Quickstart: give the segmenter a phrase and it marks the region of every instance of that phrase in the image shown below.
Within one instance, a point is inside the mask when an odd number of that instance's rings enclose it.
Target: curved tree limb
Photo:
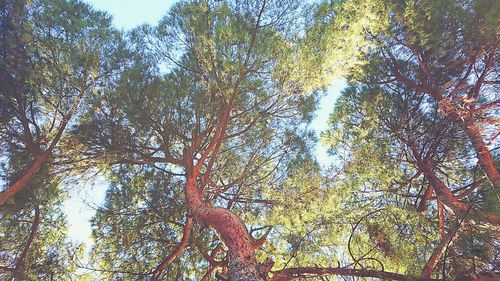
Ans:
[[[474,103],[474,107],[469,110],[468,118],[463,118],[457,111],[455,106],[445,113],[441,112],[442,115],[463,127],[467,136],[471,142],[477,156],[480,165],[488,178],[496,189],[500,187],[500,174],[496,166],[493,158],[482,137],[480,129],[474,123],[472,115],[476,109]],[[397,80],[403,83],[408,87],[414,90],[418,93],[424,93],[434,98],[440,103],[447,101],[438,87],[429,85],[422,79],[422,85],[420,85],[401,73],[401,67],[396,59],[389,49],[385,53],[389,57],[392,63],[390,67]],[[493,64],[493,55],[487,57],[483,70],[479,78],[472,87],[468,96],[477,100],[482,83],[483,84],[486,74],[490,71]],[[419,61],[419,68],[425,67],[425,61]],[[427,78],[433,78],[426,74]]]
[[[259,238],[258,239],[254,239],[253,243],[253,247],[256,249],[257,249],[264,245],[264,244],[267,240],[267,238],[269,234],[272,229],[272,226],[267,226],[266,225],[267,229],[263,235]]]
[[[162,271],[171,264],[171,262],[175,260],[183,250],[187,247],[192,227],[193,220],[192,217],[187,217],[186,222],[183,229],[183,235],[180,242],[170,254],[159,264],[153,272],[152,279],[150,280],[154,281],[158,280],[159,277]]]
[[[355,225],[354,225],[348,240],[348,251],[353,261],[354,265],[354,267],[359,264],[359,261],[363,258],[357,259],[356,259],[352,251],[351,246],[352,237],[353,237],[356,230],[363,220],[372,215],[385,209],[377,209],[375,210],[370,212],[365,215],[358,220]]]
[[[0,193],[0,205],[1,205],[11,198],[18,192],[24,188],[35,176],[38,172],[42,165],[44,163],[48,160],[52,152],[59,142],[64,132],[67,125],[71,118],[75,113],[85,92],[86,88],[82,87],[78,96],[74,102],[68,114],[64,116],[60,124],[57,132],[54,138],[50,143],[48,147],[44,152],[37,156],[29,168],[23,174],[19,179]]]
[[[34,204],[34,210],[35,210],[33,223],[32,224],[29,235],[23,250],[21,254],[17,260],[15,267],[15,271],[18,271],[17,274],[23,275],[22,270],[23,272],[27,256],[32,243],[36,235],[37,230],[40,222],[40,210],[39,205],[36,199],[33,194],[31,194]]]
[[[421,274],[421,278],[429,278],[437,265],[437,264],[443,255],[446,251],[456,240],[458,232],[459,232],[463,222],[464,222],[468,215],[468,213],[466,213],[463,218],[459,221],[458,226],[456,226],[455,230],[445,235],[438,246],[434,251],[424,267],[424,268]]]
[[[274,272],[269,281],[288,281],[297,278],[305,278],[335,275],[357,277],[369,277],[382,279],[395,280],[424,281],[439,280],[406,275],[396,273],[366,269],[337,268],[302,267],[298,268],[289,268]]]

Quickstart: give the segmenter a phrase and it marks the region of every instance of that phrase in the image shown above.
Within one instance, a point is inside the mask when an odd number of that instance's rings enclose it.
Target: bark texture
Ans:
[[[500,175],[498,171],[493,158],[482,138],[480,130],[476,126],[472,125],[466,125],[465,128],[466,133],[470,140],[476,152],[477,157],[480,165],[483,169],[488,178],[493,184],[495,188],[500,188]]]
[[[193,222],[192,218],[188,217],[184,226],[183,231],[183,235],[180,242],[175,248],[157,267],[153,272],[152,278],[151,281],[154,281],[159,280],[162,271],[172,263],[182,252],[187,246],[188,244]]]
[[[411,280],[415,281],[420,280],[436,280],[434,279],[426,278],[422,278],[389,272],[366,269],[337,268],[323,268],[305,267],[300,268],[291,268],[282,270],[275,272],[273,276],[269,281],[288,281],[297,278],[306,278],[326,276],[333,275],[343,276],[362,277],[368,277],[377,278],[383,280]]]
[[[51,151],[47,150],[35,159],[31,166],[27,169],[19,179],[1,193],[0,194],[0,205],[1,205],[14,196],[18,192],[24,188],[35,176],[43,164],[47,159]]]
[[[203,225],[207,225],[214,229],[228,249],[229,260],[228,267],[228,280],[233,281],[262,281],[266,280],[260,276],[255,258],[253,239],[248,232],[242,221],[234,214],[226,209],[214,207],[203,201],[202,191],[197,188],[196,174],[188,175],[185,190],[189,210],[197,222]]]
[[[439,261],[442,257],[446,251],[448,247],[450,247],[456,239],[456,235],[452,233],[451,233],[446,236],[445,236],[437,247],[434,251],[431,256],[428,260],[422,271],[421,276],[423,278],[430,278],[433,272]]]

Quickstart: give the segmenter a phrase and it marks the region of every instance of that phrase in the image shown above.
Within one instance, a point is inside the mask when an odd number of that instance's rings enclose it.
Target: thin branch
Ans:
[[[334,268],[305,267],[300,267],[298,268],[289,268],[274,272],[273,276],[269,281],[288,281],[297,278],[307,278],[334,275],[357,277],[369,277],[387,280],[429,281],[436,280],[440,280],[438,279],[423,278],[384,271],[380,271],[368,269],[358,269],[342,268],[338,267]]]
[[[187,246],[188,244],[191,231],[193,222],[193,218],[191,217],[187,217],[186,220],[183,231],[183,235],[181,239],[181,242],[175,247],[174,251],[169,254],[157,267],[153,272],[152,279],[150,280],[154,281],[157,281],[162,271],[171,264],[172,260],[173,262]]]

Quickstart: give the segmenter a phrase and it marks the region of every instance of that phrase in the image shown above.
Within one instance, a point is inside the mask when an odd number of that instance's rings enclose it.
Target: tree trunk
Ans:
[[[472,124],[465,124],[465,130],[467,135],[472,143],[477,155],[478,159],[480,165],[483,169],[488,178],[493,184],[494,188],[500,188],[500,175],[497,169],[492,156],[490,152],[484,142],[482,138],[480,130],[476,126]]]
[[[69,120],[76,109],[83,95],[84,91],[82,90],[78,98],[77,102],[74,103],[70,114],[64,117],[58,130],[56,135],[52,141],[47,149],[41,154],[37,156],[32,164],[15,183],[8,187],[0,193],[0,205],[1,205],[11,198],[18,192],[24,188],[35,176],[41,167],[43,163],[47,161],[49,157],[61,138],[64,131]]]
[[[440,243],[434,251],[428,260],[422,271],[421,276],[421,277],[426,279],[430,278],[435,268],[442,257],[446,251],[448,247],[452,246],[453,242],[456,240],[456,235],[453,234],[455,233],[449,233],[449,234],[442,238],[441,242]]]
[[[423,212],[426,210],[427,202],[431,198],[433,193],[433,189],[431,185],[429,185],[426,190],[423,196],[422,197],[417,209],[419,212]]]
[[[228,249],[229,260],[228,269],[228,280],[233,281],[265,281],[258,272],[253,243],[253,239],[248,232],[239,217],[226,209],[214,207],[203,201],[203,195],[197,186],[197,175],[190,171],[188,173],[185,189],[188,208],[197,223],[207,225],[214,229]]]
[[[421,167],[423,171],[424,175],[433,188],[439,201],[451,209],[456,213],[459,214],[467,212],[469,208],[469,206],[457,199],[451,191],[443,182],[440,178],[435,175],[431,168],[429,163],[423,163]]]
[[[19,179],[10,186],[0,193],[0,205],[1,205],[14,196],[18,192],[26,186],[26,184],[30,182],[35,176],[44,162],[46,161],[51,151],[46,151],[37,157],[29,168],[23,174]]]
[[[422,159],[415,141],[409,140],[407,143],[416,161],[418,167],[430,185],[424,196],[422,200],[427,199],[432,195],[432,191],[434,191],[439,201],[457,213],[463,213],[468,211],[468,206],[464,203],[457,199],[451,191],[443,182],[440,178],[436,176],[434,172],[428,159]],[[425,205],[418,207],[423,209]]]

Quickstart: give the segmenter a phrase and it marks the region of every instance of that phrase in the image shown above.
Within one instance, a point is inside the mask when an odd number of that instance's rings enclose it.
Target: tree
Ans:
[[[385,192],[378,203],[382,209],[365,206],[358,211],[354,204],[371,197],[356,194],[353,188],[360,188],[369,180],[370,186],[385,188],[408,176],[408,167],[422,174],[424,169],[416,155],[427,154],[451,171],[470,173],[468,148],[450,145],[450,137],[457,136],[465,143],[462,127],[446,121],[440,114],[429,114],[408,98],[401,104],[389,104],[403,107],[390,118],[395,119],[417,113],[418,126],[385,131],[373,124],[357,133],[361,139],[375,132],[387,136],[379,143],[363,144],[357,152],[365,157],[377,155],[377,176],[357,169],[366,164],[355,155],[348,155],[360,165],[341,173],[347,179],[341,187],[324,185],[323,181],[297,183],[293,176],[308,175],[301,165],[293,166],[294,158],[313,168],[316,164],[281,147],[274,147],[277,138],[286,145],[297,144],[295,138],[284,138],[301,126],[295,122],[276,123],[284,111],[307,112],[299,108],[306,98],[294,95],[326,81],[322,76],[329,73],[323,66],[328,60],[328,47],[312,48],[312,58],[321,60],[319,71],[298,80],[294,63],[309,59],[310,51],[299,49],[299,57],[293,56],[294,47],[284,28],[285,13],[276,12],[272,3],[262,1],[256,6],[242,2],[210,3],[179,3],[157,28],[144,27],[132,33],[131,40],[139,56],[133,68],[124,75],[115,90],[105,94],[94,103],[105,108],[88,112],[88,121],[75,130],[76,137],[89,148],[88,156],[99,158],[111,169],[117,185],[109,192],[106,206],[96,218],[95,235],[106,242],[96,248],[96,257],[109,278],[150,275],[156,281],[165,270],[179,278],[194,274],[202,277],[197,261],[203,257],[208,268],[202,278],[224,275],[231,280],[280,280],[336,274],[401,279],[410,279],[419,274],[427,280],[462,225],[461,219],[468,211],[461,199],[474,192],[480,182],[473,182],[465,194],[456,194],[455,190],[443,184],[437,187],[437,207],[429,212],[437,213],[441,225],[434,228],[429,219],[408,208],[407,194],[393,196]],[[284,238],[293,246],[283,252],[290,255],[289,262],[276,259],[280,251],[270,246],[269,251],[284,269],[272,271],[274,260],[261,256],[257,264],[256,250],[266,238],[275,240],[271,228],[252,215],[248,221],[255,221],[264,238],[256,240],[240,218],[247,212],[287,224],[287,218],[266,208],[238,207],[238,203],[263,203],[287,210],[301,206],[301,198],[322,211],[300,211],[296,231],[288,229]],[[300,263],[331,257],[331,248],[323,255],[311,248],[311,256],[303,255],[331,225],[341,222],[351,223],[352,229],[339,228],[340,235],[325,235],[325,241],[346,241],[353,268],[337,266],[300,267]],[[145,253],[157,252],[161,239],[172,241],[173,237],[178,241],[154,270],[146,271],[153,257]],[[410,163],[393,163],[384,158],[398,141],[413,156]],[[368,73],[370,77],[383,74],[372,70],[373,66],[361,59],[371,58],[367,55],[358,60],[349,57],[349,69],[365,65],[365,70],[352,76]],[[333,205],[320,209],[321,204],[300,192],[302,187],[330,202],[346,202],[337,210]],[[120,225],[126,225],[158,238],[146,248],[139,242],[140,232],[126,232]],[[168,206],[186,210],[187,214],[164,210],[159,203],[159,185],[167,195]],[[272,193],[275,188],[290,189],[290,197],[268,196],[276,200],[260,199],[263,190]],[[160,221],[145,219],[151,211],[170,222],[165,235],[158,231]],[[404,258],[405,250],[414,252],[424,273],[406,270],[415,262]],[[434,185],[443,182],[436,174],[435,162],[423,177]],[[329,21],[323,21],[308,32],[329,35]],[[170,63],[164,76],[158,74],[157,64],[162,58]],[[339,29],[349,31],[348,43],[365,38],[346,28]],[[399,85],[398,94],[414,92],[408,85]],[[411,233],[411,239],[394,244],[402,233]],[[130,244],[140,257],[138,261],[126,251]],[[405,142],[388,136],[402,131]],[[452,210],[444,223],[444,213],[441,203]],[[456,182],[470,184],[470,178],[465,175]],[[335,15],[335,22],[345,20],[346,14]],[[413,146],[406,137],[419,135]],[[432,198],[432,193],[420,201],[422,206]],[[436,110],[435,103],[426,99],[425,104]],[[269,180],[276,172],[285,178]],[[285,202],[297,193],[304,197]],[[260,187],[262,179],[273,188]],[[303,42],[318,42],[306,35]],[[386,167],[396,174],[387,178]],[[140,221],[140,226],[133,226],[134,217]],[[203,232],[207,226],[217,234]],[[374,26],[385,27],[383,23],[371,22]],[[318,17],[325,13],[324,7],[320,7]],[[438,136],[443,133],[450,135],[444,140]],[[430,239],[438,241],[434,246],[427,243]],[[190,248],[188,255],[181,255],[185,248]],[[409,196],[419,196],[412,188]],[[439,246],[439,233],[445,247]],[[111,229],[100,229],[103,224],[109,225]],[[346,2],[344,7],[347,11],[352,3]],[[297,267],[287,268],[292,260]],[[443,124],[448,127],[443,131],[438,127]],[[351,208],[352,216],[344,215]],[[487,234],[484,241],[492,241]],[[123,204],[123,199],[134,204]],[[488,221],[488,215],[481,216]]]
[[[334,127],[328,135],[334,147],[347,149],[347,160],[354,158],[347,168],[362,162],[352,170],[357,181],[362,173],[372,181],[381,177],[364,167],[368,161],[374,161],[373,156],[382,153],[377,166],[388,161],[398,169],[393,174],[404,178],[393,183],[387,182],[381,186],[408,184],[409,192],[406,196],[416,196],[410,191],[419,177],[428,183],[416,194],[421,199],[417,209],[424,212],[429,199],[436,198],[442,241],[430,257],[422,273],[422,277],[428,278],[447,249],[455,240],[463,222],[477,224],[477,219],[498,226],[498,212],[483,208],[495,200],[495,191],[484,191],[490,185],[477,177],[484,172],[494,188],[497,187],[498,172],[491,154],[486,145],[494,142],[498,99],[494,90],[496,70],[495,64],[497,19],[489,13],[498,8],[487,1],[460,2],[454,1],[421,1],[417,3],[390,1],[345,1],[341,3],[325,3],[319,6],[315,15],[316,25],[308,30],[301,58],[309,66],[304,69],[317,68],[302,82],[307,88],[325,84],[335,75],[346,75],[355,85],[346,95],[347,104],[339,104],[333,120]],[[445,231],[445,212],[455,214],[447,223],[453,225],[454,231]],[[479,167],[470,164],[475,157]],[[415,169],[406,176],[412,165],[416,165]],[[381,98],[384,106],[377,111]],[[399,154],[398,147],[407,154]],[[448,172],[449,167],[457,170]],[[312,44],[319,44],[309,50]]]
[[[447,120],[432,108],[438,105],[424,96],[415,98],[411,91],[403,92],[386,92],[380,88],[350,86],[339,100],[331,119],[332,128],[324,136],[324,141],[332,146],[332,150],[342,158],[347,176],[346,181],[352,194],[346,209],[360,201],[369,198],[370,207],[376,207],[378,212],[399,216],[403,215],[408,220],[416,219],[416,223],[409,223],[405,231],[417,231],[409,236],[415,239],[421,235],[423,244],[419,246],[413,241],[416,250],[423,250],[430,239],[439,241],[434,251],[427,249],[423,253],[421,269],[423,278],[429,278],[446,251],[449,259],[453,260],[455,277],[470,269],[471,261],[463,261],[463,257],[474,260],[468,253],[460,253],[461,249],[466,249],[473,238],[479,248],[483,245],[493,245],[496,237],[484,228],[484,222],[494,223],[498,214],[497,208],[491,208],[494,199],[493,190],[483,186],[487,182],[469,161],[473,149],[467,146],[467,137],[454,123]],[[380,222],[388,219],[379,219],[371,222],[366,219],[357,223],[366,227],[370,238],[374,238],[383,253],[392,255],[394,250],[407,249],[402,245],[390,246],[399,239],[391,238],[385,229],[391,229]],[[483,266],[485,270],[495,262],[494,254],[486,246],[480,250],[484,258],[481,262],[477,261],[477,270]],[[432,176],[446,179],[438,182],[444,186],[450,197],[435,191]],[[432,163],[433,170],[427,172],[422,165],[423,158]],[[465,212],[458,210],[463,204]],[[401,223],[396,221],[389,225],[397,225]],[[404,258],[395,260],[401,262]]]
[[[259,185],[277,180],[275,170],[285,172],[287,163],[295,158],[302,143],[297,135],[304,123],[310,119],[315,102],[315,96],[293,95],[295,89],[287,84],[287,74],[278,64],[287,59],[289,47],[286,40],[291,14],[296,5],[292,2],[261,2],[257,3],[233,2],[190,2],[177,4],[156,28],[144,27],[134,32],[131,39],[137,53],[134,65],[122,77],[114,90],[105,93],[95,102],[98,112],[92,107],[85,122],[75,130],[79,140],[89,148],[88,153],[100,158],[114,170],[117,164],[124,169],[112,176],[119,178],[127,176],[128,180],[119,180],[119,186],[137,181],[152,192],[167,192],[163,196],[171,197],[169,207],[179,206],[188,213],[168,214],[173,221],[167,229],[184,229],[182,241],[188,241],[193,219],[200,228],[211,227],[227,248],[228,278],[232,280],[261,280],[267,272],[259,272],[254,253],[259,243],[251,235],[238,215],[237,203],[250,203],[259,196]],[[182,242],[151,273],[155,281],[180,252],[191,243]],[[100,213],[97,224],[106,223],[106,212],[119,212],[122,198],[114,199],[115,191],[108,194],[108,208]],[[158,201],[147,198],[130,207],[136,212],[140,209],[168,211]],[[119,247],[118,253],[110,252],[104,246],[102,256],[111,266],[114,258],[127,248]],[[165,75],[158,74],[157,63],[161,58],[172,66]],[[114,232],[97,231],[98,237],[112,236]],[[281,3],[287,10],[277,9]],[[135,165],[145,166],[136,170]]]
[[[53,187],[49,186],[55,183],[45,182],[41,190],[32,191],[30,200],[24,203],[22,207],[14,211],[2,209],[2,218],[0,222],[0,279],[5,280],[38,280],[42,278],[49,280],[72,280],[76,273],[77,267],[72,261],[73,256],[81,256],[83,248],[79,245],[66,241],[67,226],[57,198],[63,198],[62,194],[58,193],[54,194]]]
[[[157,26],[140,26],[124,37],[110,27],[110,18],[77,1],[55,1],[9,2],[2,14],[2,101],[1,116],[6,178],[0,228],[10,233],[2,236],[2,269],[9,278],[69,278],[77,265],[98,272],[101,280],[145,279],[258,280],[326,279],[332,275],[402,280],[424,280],[460,278],[493,268],[497,264],[495,232],[498,222],[496,178],[483,137],[477,139],[477,126],[494,115],[496,98],[484,85],[493,84],[492,22],[498,21],[484,11],[484,2],[418,2],[344,1],[304,7],[290,0],[185,1],[176,4]],[[74,175],[85,175],[85,167],[102,173],[110,184],[105,201],[92,220],[95,243],[88,265],[80,261],[81,251],[66,243],[62,232],[51,233],[55,227],[64,227],[57,201],[64,197],[63,180],[70,169]],[[322,170],[310,151],[316,137],[308,130],[319,95],[334,73],[348,76],[351,82],[336,105],[323,141],[337,160],[329,170]],[[448,64],[474,54],[474,60],[466,60],[471,70]],[[71,253],[43,246],[54,242],[57,248],[72,247]],[[429,27],[444,22],[437,34]],[[468,23],[477,34],[464,30]],[[487,53],[483,63],[475,59]]]
[[[2,190],[0,194],[0,256],[0,272],[5,280],[70,279],[76,269],[70,259],[73,251],[78,252],[75,245],[66,241],[66,223],[59,206],[65,195],[62,182],[75,166],[67,166],[75,160],[66,143],[65,132],[68,125],[76,123],[81,103],[116,72],[120,68],[118,51],[121,47],[121,35],[112,28],[109,16],[93,10],[87,5],[77,1],[8,1],[0,1],[0,43],[1,47],[0,64],[0,136],[1,180]]]
[[[499,10],[499,5],[490,1],[423,1],[416,3],[393,1],[351,1],[346,1],[341,4],[323,4],[319,9],[318,16],[321,21],[310,32],[312,39],[305,42],[307,47],[322,40],[322,53],[316,58],[306,51],[304,56],[312,67],[318,67],[324,71],[315,71],[314,79],[309,79],[309,86],[328,82],[330,76],[347,73],[353,80],[369,84],[384,85],[388,87],[405,87],[412,90],[415,95],[427,95],[439,103],[438,111],[450,120],[460,125],[461,129],[465,131],[474,148],[480,166],[495,187],[500,186],[500,177],[492,155],[487,145],[497,137],[498,94],[495,92],[497,64],[496,56],[498,41],[497,31],[498,20],[495,15]]]
[[[29,2],[3,1],[5,9],[2,15],[2,22],[7,28],[3,30],[2,80],[2,98],[5,102],[1,107],[8,109],[9,115],[2,116],[2,129],[0,137],[2,142],[2,158],[9,159],[22,156],[30,160],[5,167],[8,172],[4,173],[6,185],[0,195],[0,205],[13,200],[17,193],[22,191],[39,172],[56,163],[67,161],[68,155],[63,156],[63,151],[56,149],[63,136],[68,124],[77,113],[81,101],[97,89],[97,86],[112,75],[119,68],[117,52],[120,47],[120,34],[110,27],[110,19],[102,13],[93,11],[89,6],[79,2],[53,1],[35,1]]]

